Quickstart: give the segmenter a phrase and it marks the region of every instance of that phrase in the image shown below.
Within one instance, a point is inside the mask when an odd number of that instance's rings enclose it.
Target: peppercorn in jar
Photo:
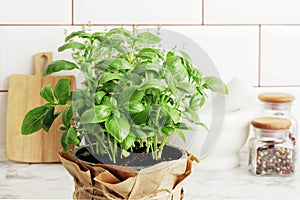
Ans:
[[[295,174],[295,147],[292,140],[289,136],[289,129],[291,125],[291,121],[287,119],[283,118],[271,117],[263,117],[255,119],[251,122],[255,133],[255,137],[251,138],[249,142],[249,168],[255,175],[260,176],[287,176]]]

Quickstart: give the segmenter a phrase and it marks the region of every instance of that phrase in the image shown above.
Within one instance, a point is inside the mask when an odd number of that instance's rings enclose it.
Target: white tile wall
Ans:
[[[57,54],[57,47],[63,44],[64,38],[64,30],[68,29],[68,33],[73,28],[60,26],[56,27],[45,27],[33,26],[20,27],[18,26],[14,27],[8,26],[10,27],[0,27],[0,72],[1,76],[0,85],[1,86],[0,90],[7,90],[8,79],[11,74],[35,74],[34,70],[33,59],[35,54],[39,52],[49,51],[54,53],[54,59],[57,59],[66,56],[68,53]]]
[[[261,85],[300,85],[299,73],[300,65],[300,26],[263,26],[262,29],[261,39],[262,43],[261,62]]]
[[[72,0],[53,0],[49,1],[25,0],[24,1],[20,0],[0,0],[0,24],[62,24],[71,23],[72,17],[72,13],[71,6]]]
[[[5,138],[6,132],[6,108],[7,102],[6,104],[7,100],[7,94],[6,92],[4,93],[0,93],[0,145],[3,144],[5,144],[6,136]]]
[[[258,27],[230,26],[218,26],[214,27],[210,26],[186,26],[182,27],[161,27],[164,28],[174,30],[187,36],[201,46],[207,53],[214,63],[222,79],[227,82],[236,76],[238,76],[245,80],[255,87],[258,83]]]
[[[80,24],[89,22],[99,24],[134,24],[132,23],[143,24],[147,23],[154,24],[201,24],[202,20],[202,1],[200,0],[152,0],[111,0],[107,1],[101,0],[75,0],[75,22]]]
[[[295,24],[300,23],[300,17],[299,13],[300,5],[300,0],[204,0],[204,19],[205,23],[210,24],[259,24]]]

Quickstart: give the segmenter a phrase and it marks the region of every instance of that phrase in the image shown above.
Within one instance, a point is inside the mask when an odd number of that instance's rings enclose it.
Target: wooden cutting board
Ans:
[[[71,89],[74,89],[75,85],[75,76],[54,76],[50,75],[43,77],[44,64],[46,66],[52,61],[52,53],[48,52],[44,52],[35,54],[35,75],[11,75],[9,79],[7,106],[7,121],[6,134],[7,156],[10,160],[22,162],[36,163],[53,162],[60,162],[58,152],[61,148],[60,144],[60,140],[62,132],[58,131],[58,127],[62,122],[60,117],[55,120],[48,133],[43,130],[41,130],[31,135],[21,135],[21,127],[24,117],[27,112],[35,107],[42,106],[45,102],[40,96],[40,89],[47,85],[52,85],[52,89],[60,78],[70,78],[71,82]],[[43,65],[41,62],[45,61]]]

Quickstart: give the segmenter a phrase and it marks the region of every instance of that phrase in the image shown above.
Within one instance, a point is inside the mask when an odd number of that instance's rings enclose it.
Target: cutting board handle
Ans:
[[[35,55],[35,71],[37,76],[42,76],[44,69],[52,62],[52,58],[53,56],[52,52],[40,52]]]

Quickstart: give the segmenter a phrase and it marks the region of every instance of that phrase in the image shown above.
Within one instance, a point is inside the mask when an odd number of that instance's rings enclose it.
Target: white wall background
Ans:
[[[255,88],[256,93],[268,91],[280,91],[292,93],[297,97],[293,109],[294,117],[300,118],[300,60],[300,1],[295,0],[179,0],[65,0],[0,0],[0,145],[5,143],[6,102],[9,76],[13,74],[33,74],[33,57],[35,53],[43,51],[54,51],[54,59],[62,57],[56,53],[56,48],[62,44],[64,37],[64,30],[72,31],[80,29],[81,24],[91,22],[95,29],[103,29],[104,27],[125,25],[129,28],[135,25],[140,26],[155,26],[160,23],[163,28],[174,30],[186,35],[198,43],[208,54],[214,62],[223,80],[228,81],[235,76],[239,76]]]

